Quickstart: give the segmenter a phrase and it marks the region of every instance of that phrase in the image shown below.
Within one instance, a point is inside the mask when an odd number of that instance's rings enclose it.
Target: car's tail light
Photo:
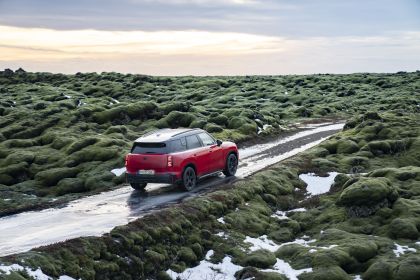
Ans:
[[[128,155],[126,155],[125,160],[125,166],[127,166],[128,162]]]
[[[168,167],[172,167],[173,165],[172,160],[172,156],[167,156],[167,165]]]

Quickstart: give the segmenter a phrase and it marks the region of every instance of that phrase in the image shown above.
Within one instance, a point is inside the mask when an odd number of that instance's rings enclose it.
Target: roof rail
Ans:
[[[188,130],[177,133],[171,136],[171,138],[182,134],[196,130],[201,130],[198,128],[190,128],[192,129],[188,129]]]
[[[170,128],[165,128],[163,129],[158,129],[150,131],[146,133],[141,136],[142,137],[148,136],[157,132],[161,130],[166,130]]]

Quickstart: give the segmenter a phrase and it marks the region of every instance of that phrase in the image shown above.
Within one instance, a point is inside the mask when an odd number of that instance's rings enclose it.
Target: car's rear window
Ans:
[[[131,152],[131,153],[136,154],[163,154],[168,153],[168,149],[166,143],[160,143],[162,142],[155,143],[135,142],[133,146]]]

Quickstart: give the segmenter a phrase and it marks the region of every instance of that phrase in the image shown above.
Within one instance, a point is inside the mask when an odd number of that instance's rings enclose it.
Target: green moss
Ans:
[[[415,280],[420,278],[420,257],[418,256],[409,256],[401,261],[396,267],[393,274],[393,279],[403,280]]]
[[[235,116],[230,119],[228,124],[228,128],[233,129],[238,129],[240,128],[247,123],[246,119],[241,117]]]
[[[359,150],[359,146],[354,141],[348,140],[340,140],[339,142],[338,140],[336,152],[340,154],[351,154],[356,152]]]
[[[61,168],[55,168],[38,172],[35,176],[35,180],[42,184],[44,186],[52,186],[56,185],[59,181],[65,178],[69,178],[74,177],[76,176],[78,172],[78,168],[67,168],[63,167]]]
[[[403,238],[415,240],[419,237],[419,233],[417,229],[416,225],[411,219],[407,219],[397,218],[390,223],[389,230],[390,235],[394,238]]]
[[[253,266],[259,268],[268,268],[275,264],[276,263],[276,259],[275,255],[271,252],[267,250],[258,250],[253,252],[252,252],[245,257],[243,261],[242,261],[245,266]]]
[[[313,272],[309,273],[304,273],[299,276],[299,280],[349,280],[351,279],[347,273],[344,270],[337,266],[329,266],[327,267],[320,267],[313,270]]]
[[[337,202],[340,205],[350,206],[359,205],[373,205],[387,199],[392,202],[396,200],[398,194],[396,190],[388,179],[384,178],[360,178],[358,181],[345,188],[341,194]]]
[[[223,130],[224,129],[220,126],[215,124],[209,123],[204,126],[204,128],[205,130],[211,133],[213,133],[222,132]]]
[[[396,263],[389,261],[381,259],[379,259],[368,267],[368,269],[363,273],[362,278],[368,280],[382,280],[393,279],[393,271],[396,267]]]
[[[176,111],[172,111],[165,117],[159,121],[158,127],[162,128],[165,127],[175,128],[180,127],[189,127],[191,123],[195,120],[195,116],[193,114],[189,113],[185,113]]]
[[[191,248],[187,247],[182,247],[179,251],[179,259],[184,262],[188,265],[194,265],[197,261],[197,257],[193,250]]]

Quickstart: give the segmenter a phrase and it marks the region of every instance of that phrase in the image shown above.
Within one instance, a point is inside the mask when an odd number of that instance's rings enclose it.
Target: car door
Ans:
[[[187,149],[189,153],[190,160],[195,164],[197,173],[196,175],[199,177],[205,174],[209,173],[209,167],[207,163],[210,159],[209,158],[209,154],[207,148],[208,147],[203,147],[203,146],[197,135],[196,134],[194,135],[186,136]]]
[[[207,149],[208,153],[208,169],[209,173],[219,171],[223,169],[224,167],[224,160],[222,159],[223,155],[223,149],[216,144],[216,140],[206,132],[204,132],[197,134],[200,139],[204,147]]]

